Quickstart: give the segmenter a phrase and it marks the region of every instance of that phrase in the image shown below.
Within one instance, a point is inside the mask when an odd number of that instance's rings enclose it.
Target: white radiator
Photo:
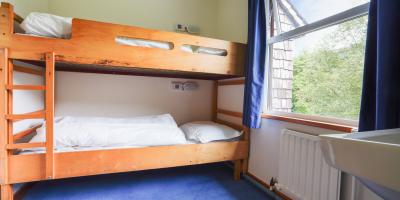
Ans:
[[[319,145],[319,140],[317,136],[310,135],[290,130],[283,130],[280,140],[279,172],[277,188],[294,199],[309,200],[338,200],[340,197],[340,171],[328,165],[323,158]]]

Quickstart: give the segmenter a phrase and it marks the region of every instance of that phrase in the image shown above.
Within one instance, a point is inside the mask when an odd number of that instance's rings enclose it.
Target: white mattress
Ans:
[[[194,144],[199,142],[186,139],[185,135],[182,130],[178,127],[172,116],[168,114],[162,115],[127,118],[112,118],[90,117],[59,117],[55,120],[54,127],[54,136],[55,152],[84,151],[99,150],[121,148],[133,148],[155,146]],[[45,137],[46,133],[44,125],[36,130],[36,135],[29,141],[30,143],[45,142]],[[32,148],[21,151],[20,154],[24,154],[41,153],[45,152],[44,148]]]
[[[152,145],[148,146],[124,146],[104,147],[59,147],[55,149],[55,152],[59,153],[66,152],[88,151],[102,150],[119,149],[138,148],[148,147],[155,146],[160,146],[158,145]],[[29,149],[19,152],[19,154],[36,154],[45,153],[45,148],[35,148],[33,149]],[[197,142],[189,140],[186,140],[184,144],[180,144],[182,145],[189,144],[198,144]]]
[[[68,39],[71,37],[72,23],[72,18],[59,16],[43,13],[32,12],[27,16],[21,24],[20,27],[24,30],[27,35],[43,37],[58,38]],[[135,46],[153,48],[165,49],[169,50],[174,48],[173,44],[169,42],[155,41],[148,40],[135,38],[125,37],[116,37],[115,42],[120,45]],[[184,45],[179,48],[183,51],[190,53],[196,53],[212,55],[225,56],[227,55],[227,51],[223,49],[218,49],[214,48],[197,46],[193,45]]]

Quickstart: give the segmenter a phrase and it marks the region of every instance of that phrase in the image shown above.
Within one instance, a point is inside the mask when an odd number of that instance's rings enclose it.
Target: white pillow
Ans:
[[[180,127],[185,134],[187,139],[189,140],[193,140],[202,143],[207,143],[212,141],[225,140],[231,139],[234,138],[241,136],[242,133],[234,129],[227,126],[209,121],[196,121],[198,122],[193,122],[187,123],[183,125]]]
[[[32,12],[27,16],[21,24],[20,27],[24,30],[26,34],[31,34],[39,36],[49,37],[62,38],[70,38],[71,34],[72,18],[59,16],[43,13]]]

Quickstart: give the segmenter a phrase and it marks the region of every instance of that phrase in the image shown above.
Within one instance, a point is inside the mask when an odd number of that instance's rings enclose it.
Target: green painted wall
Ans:
[[[52,13],[58,15],[108,22],[169,31],[174,31],[175,24],[180,23],[193,25],[200,28],[200,35],[210,37],[245,43],[247,39],[247,0],[134,0],[118,0],[113,1],[105,0],[13,0],[6,0],[13,4],[17,13],[24,17],[32,11]]]

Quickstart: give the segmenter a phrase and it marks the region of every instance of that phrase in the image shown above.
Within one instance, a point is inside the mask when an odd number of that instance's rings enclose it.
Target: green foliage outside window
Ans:
[[[293,105],[292,112],[305,114],[320,115],[350,119],[358,119],[360,107],[363,70],[367,22],[367,17],[362,17],[338,25],[335,31],[327,35],[320,41],[320,45],[312,50],[304,51],[294,58],[293,93],[293,97],[292,101]]]

